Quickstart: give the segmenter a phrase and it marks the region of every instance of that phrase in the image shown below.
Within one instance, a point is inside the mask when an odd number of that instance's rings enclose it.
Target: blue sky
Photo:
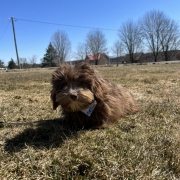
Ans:
[[[79,42],[83,42],[85,40],[87,33],[92,29],[84,28],[78,28],[73,26],[79,26],[97,28],[118,30],[122,23],[130,19],[137,20],[143,16],[147,12],[153,10],[160,10],[173,19],[180,22],[180,0],[50,0],[0,0],[0,59],[6,63],[12,58],[16,61],[16,56],[14,44],[12,26],[9,18],[12,17],[18,20],[14,21],[17,41],[19,56],[21,58],[29,58],[35,55],[38,57],[38,62],[42,58],[54,32],[58,30],[66,31],[71,42],[72,48],[72,52],[74,52],[76,47]],[[110,48],[117,39],[117,31],[113,31],[103,30],[107,40],[109,49],[109,53],[111,55]],[[61,24],[72,25],[72,26],[54,25],[25,21],[23,20],[28,20]]]

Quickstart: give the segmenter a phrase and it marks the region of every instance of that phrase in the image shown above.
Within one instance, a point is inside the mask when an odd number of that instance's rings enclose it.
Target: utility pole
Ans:
[[[14,40],[16,53],[18,65],[20,69],[20,66],[19,59],[17,46],[16,39],[15,31],[14,24],[14,19],[15,18],[11,17],[12,26],[13,30]]]

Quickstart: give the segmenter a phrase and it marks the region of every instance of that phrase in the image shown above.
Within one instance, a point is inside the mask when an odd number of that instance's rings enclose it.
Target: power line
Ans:
[[[77,28],[81,28],[92,29],[98,29],[110,31],[119,31],[115,29],[102,28],[90,27],[86,26],[74,25],[65,24],[57,23],[47,22],[43,21],[29,20],[25,19],[15,18],[15,20],[19,20],[24,21],[31,22],[44,24],[53,25],[65,26]]]
[[[3,37],[9,25],[10,21],[8,21],[8,23],[1,37],[0,38],[0,42]]]
[[[11,18],[0,18],[1,22],[3,20],[9,20]]]

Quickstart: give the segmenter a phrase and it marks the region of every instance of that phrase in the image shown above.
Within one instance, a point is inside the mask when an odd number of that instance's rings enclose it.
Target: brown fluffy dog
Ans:
[[[140,109],[129,92],[119,85],[113,83],[109,81],[104,79],[88,65],[84,63],[79,63],[74,66],[67,64],[63,64],[53,73],[52,78],[52,84],[51,97],[54,111],[60,105],[64,121],[69,126],[74,126],[80,128],[94,128],[105,127],[112,124],[119,118],[127,114],[134,113]]]

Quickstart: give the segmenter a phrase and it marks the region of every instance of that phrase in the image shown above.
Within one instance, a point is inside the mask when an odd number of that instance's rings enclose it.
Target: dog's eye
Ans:
[[[63,83],[61,87],[61,89],[65,90],[66,88],[67,90],[68,84],[67,83]]]
[[[66,90],[68,87],[69,86],[65,85],[61,88],[64,90]]]
[[[89,85],[85,82],[80,82],[79,87],[83,88],[84,89],[88,89],[89,87]]]
[[[66,90],[68,88],[68,84],[65,82],[60,84],[59,84],[57,89],[60,90]]]

